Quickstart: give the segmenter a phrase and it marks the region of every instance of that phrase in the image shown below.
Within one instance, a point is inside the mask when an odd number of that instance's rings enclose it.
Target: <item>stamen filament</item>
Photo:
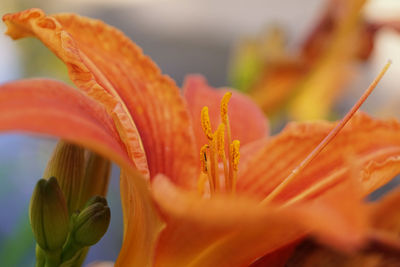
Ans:
[[[214,137],[211,141],[210,139],[210,147],[209,151],[210,157],[210,166],[212,179],[215,187],[215,191],[218,192],[219,192],[220,188],[219,177],[218,160],[216,139]]]
[[[209,145],[207,144],[205,145],[203,145],[200,151],[200,153],[201,169],[203,173],[207,173],[208,170],[207,165],[207,150],[209,149]]]
[[[375,88],[386,72],[391,65],[391,61],[388,62],[381,71],[375,79],[356,103],[345,116],[336,126],[314,149],[295,169],[293,169],[289,176],[288,176],[265,198],[261,202],[262,206],[266,204],[273,200],[286,186],[298,176],[301,172],[334,138],[347,123],[352,117],[355,113],[365,101]]]
[[[209,149],[209,145],[207,143],[205,146],[204,144],[200,150],[201,171],[201,173],[199,179],[199,183],[202,183],[203,188],[205,184],[206,183],[201,180],[205,178],[204,177],[208,178],[209,182],[210,189],[210,193],[213,193],[215,190],[214,183],[211,174],[209,170],[209,164],[207,158],[207,150]],[[197,185],[200,186],[200,184]]]
[[[221,101],[221,120],[222,122],[225,126],[227,138],[227,143],[231,145],[232,141],[230,125],[228,113],[228,104],[232,94],[231,92],[226,92]],[[228,160],[229,167],[228,176],[227,180],[229,181],[227,185],[226,186],[227,188],[230,187],[229,190],[233,190],[233,186],[232,182],[234,179],[233,175],[234,176],[232,168],[231,157],[232,157],[230,149],[228,149],[228,156],[229,162]]]
[[[210,186],[210,193],[211,195],[216,192],[216,188],[214,180],[212,175],[210,171],[208,171],[207,174]],[[208,162],[207,164],[209,168],[211,164]]]
[[[198,192],[201,197],[204,193],[205,184],[208,179],[208,177],[207,173],[205,173],[201,172],[199,177],[197,185]]]
[[[223,164],[224,171],[225,185],[226,191],[228,191],[230,190],[229,177],[229,173],[227,161],[225,153],[225,126],[222,122],[218,127],[217,131],[216,136],[217,134],[217,139],[218,155]]]

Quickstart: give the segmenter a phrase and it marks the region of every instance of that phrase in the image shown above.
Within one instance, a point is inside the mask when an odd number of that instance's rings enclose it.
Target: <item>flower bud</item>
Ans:
[[[110,210],[107,204],[106,199],[102,197],[96,196],[87,202],[84,208],[74,220],[73,229],[72,231],[74,242],[83,246],[90,246],[96,244],[100,240],[107,230],[110,222]]]
[[[31,199],[29,211],[30,222],[34,236],[39,246],[46,251],[51,251],[61,249],[66,240],[69,229],[69,220],[68,211],[65,199],[56,178],[52,177],[49,180],[44,179],[38,180]]]
[[[61,141],[56,145],[56,147],[44,173],[44,178],[48,178],[53,176],[56,177],[63,192],[67,203],[68,210],[70,214],[79,209],[79,201],[81,189],[84,177],[85,160],[84,159],[84,149],[78,146]]]

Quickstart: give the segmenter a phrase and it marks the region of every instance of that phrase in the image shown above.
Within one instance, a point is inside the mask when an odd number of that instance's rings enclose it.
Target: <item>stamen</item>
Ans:
[[[221,120],[222,122],[225,126],[227,138],[227,143],[231,145],[232,141],[230,125],[228,113],[228,104],[232,96],[232,92],[228,92],[226,93],[225,93],[221,101],[220,109],[221,111]],[[234,180],[234,176],[232,162],[231,160],[232,156],[231,149],[228,149],[229,168],[228,175],[228,182],[226,186],[228,190],[232,191],[233,187],[232,181]]]
[[[213,136],[212,131],[209,114],[207,105],[202,109],[201,114],[201,122],[203,130],[206,136],[209,140],[212,140]]]
[[[224,124],[220,124],[216,132],[217,142],[218,154],[221,159],[225,157],[225,142],[224,138],[225,132],[225,128]]]
[[[228,189],[229,189],[230,184],[229,183],[229,175],[228,166],[225,153],[225,125],[221,123],[218,128],[216,133],[217,137],[217,143],[218,151],[218,155],[221,160],[223,164],[225,181],[225,188]]]
[[[210,187],[210,193],[216,192],[215,191],[215,185],[213,181],[213,178],[210,171],[209,170],[209,164],[207,158],[207,150],[209,149],[209,145],[207,143],[205,146],[204,144],[200,150],[200,156],[201,168],[202,174],[201,172],[199,180],[198,182],[202,184],[203,188],[206,182],[202,181],[203,179],[208,178]],[[197,185],[200,187],[200,184]],[[204,192],[203,190],[202,188],[202,192]]]
[[[231,155],[230,164],[231,162],[230,166],[232,166],[232,170],[230,170],[232,174],[232,176],[229,184],[231,185],[232,192],[234,193],[236,190],[237,175],[238,167],[240,156],[240,150],[239,152],[240,145],[240,141],[236,140],[234,140],[230,146],[230,153]]]
[[[208,170],[207,165],[207,151],[209,147],[209,146],[207,143],[205,146],[204,144],[200,150],[200,154],[201,168],[203,173],[207,173]]]
[[[236,140],[231,144],[231,135],[228,114],[228,104],[232,94],[231,92],[227,92],[222,98],[220,107],[222,123],[218,127],[217,129],[213,134],[209,114],[207,106],[203,107],[201,114],[201,123],[204,132],[209,141],[209,144],[202,147],[200,153],[202,174],[203,176],[199,177],[199,193],[204,192],[203,188],[205,184],[204,180],[204,175],[208,175],[210,186],[210,192],[212,193],[220,191],[219,166],[219,159],[222,161],[224,170],[225,186],[225,192],[235,191],[237,171],[240,154],[239,153],[240,142]],[[230,145],[228,151],[228,157],[226,156],[225,149],[226,149],[225,145],[226,141]],[[227,141],[225,138],[225,133],[227,136]]]
[[[230,92],[226,92],[228,93],[225,93],[221,101],[221,118],[222,122],[226,125],[228,122],[228,104],[230,99],[232,95],[232,93]]]
[[[209,172],[207,169],[207,172],[210,177],[210,183],[211,191],[219,191],[219,179],[218,168],[217,145],[215,140],[214,135],[212,132],[211,124],[207,105],[202,109],[201,114],[201,122],[203,130],[205,134],[209,141],[209,147],[210,165]]]
[[[336,126],[314,149],[295,169],[293,169],[289,176],[285,179],[265,198],[262,200],[261,205],[266,204],[273,200],[286,186],[298,176],[301,172],[334,138],[347,123],[352,117],[355,113],[365,101],[375,88],[386,72],[391,64],[391,60],[387,63],[379,74],[356,103],[345,116]]]
[[[213,134],[213,138],[210,141],[210,147],[209,151],[210,155],[210,164],[211,174],[214,186],[215,186],[215,190],[217,193],[220,189],[219,173],[218,164],[218,160],[217,141],[215,137]]]

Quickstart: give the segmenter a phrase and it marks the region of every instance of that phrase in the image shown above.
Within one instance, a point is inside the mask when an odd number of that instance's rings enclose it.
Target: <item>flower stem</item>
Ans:
[[[39,245],[36,245],[36,260],[35,267],[44,267],[45,265],[45,257],[44,252],[40,247]]]
[[[83,248],[82,246],[76,244],[71,236],[69,236],[65,245],[64,246],[62,256],[61,255],[62,262],[65,262],[69,260],[75,256],[77,252]]]
[[[61,249],[53,251],[46,251],[45,254],[45,267],[56,267],[60,266],[61,260]]]

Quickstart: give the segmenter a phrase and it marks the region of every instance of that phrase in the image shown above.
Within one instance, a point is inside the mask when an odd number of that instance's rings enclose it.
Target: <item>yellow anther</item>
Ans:
[[[223,161],[225,158],[225,125],[221,123],[218,127],[217,131],[216,132],[216,137],[217,145],[218,155]]]
[[[212,132],[210,119],[209,115],[208,108],[207,106],[204,106],[201,112],[201,124],[204,132],[206,136],[209,140],[211,140],[213,139],[213,135]]]
[[[228,122],[228,104],[230,99],[232,95],[232,93],[230,92],[226,92],[228,93],[225,93],[221,101],[221,118],[222,122],[226,125]]]
[[[207,145],[203,145],[200,151],[200,155],[201,169],[203,173],[207,173],[207,151],[209,147],[209,145],[205,144]]]
[[[240,149],[240,141],[236,140],[234,140],[230,146],[231,157],[232,163],[232,167],[234,171],[236,171],[238,170],[238,166],[240,157],[239,147]]]

